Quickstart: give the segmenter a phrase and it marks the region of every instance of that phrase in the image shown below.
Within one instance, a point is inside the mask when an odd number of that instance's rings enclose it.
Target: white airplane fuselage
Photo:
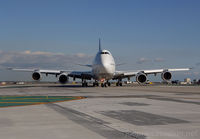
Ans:
[[[101,50],[97,53],[92,65],[92,73],[94,77],[95,80],[99,80],[103,81],[104,80],[108,80],[112,79],[115,73],[115,62],[113,57],[111,53],[107,50]]]

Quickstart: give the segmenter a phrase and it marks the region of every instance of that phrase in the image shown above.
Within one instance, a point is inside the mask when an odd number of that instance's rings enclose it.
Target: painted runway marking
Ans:
[[[0,108],[5,107],[21,106],[32,105],[46,104],[50,103],[54,103],[68,101],[83,99],[86,97],[76,96],[72,97],[74,96],[0,96]]]

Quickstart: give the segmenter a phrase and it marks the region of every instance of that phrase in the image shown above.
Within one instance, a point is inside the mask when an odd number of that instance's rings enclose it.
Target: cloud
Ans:
[[[30,50],[26,50],[26,51],[21,52],[22,54],[31,55],[47,55],[45,56],[49,55],[47,56],[60,55],[65,55],[62,53],[58,53],[44,52],[40,51],[32,52]]]
[[[150,63],[151,64],[160,62],[164,62],[165,60],[162,58],[157,58],[153,59],[147,58],[141,57],[143,58],[139,58],[137,61],[137,64],[141,64],[146,63],[144,64]]]
[[[154,62],[163,62],[166,61],[162,58],[156,58],[155,57]]]
[[[83,58],[87,56],[86,54],[82,53],[78,53],[74,55],[78,57],[80,58]]]
[[[138,59],[137,63],[140,64],[146,63],[151,61],[150,60],[146,58],[141,58],[139,59]]]
[[[27,50],[28,51],[18,52],[10,52],[0,51],[0,63],[1,67],[9,67],[28,68],[36,68],[55,69],[70,69],[75,68],[73,67],[77,65],[74,63],[89,64],[90,64],[92,59],[93,59],[93,56],[81,53],[73,54],[66,54],[60,53],[44,52],[40,51],[34,52]]]
[[[195,66],[200,66],[200,62],[195,64],[197,65]]]

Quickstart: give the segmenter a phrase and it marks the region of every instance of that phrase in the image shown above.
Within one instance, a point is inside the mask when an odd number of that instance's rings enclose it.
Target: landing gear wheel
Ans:
[[[101,83],[101,87],[107,87],[107,83]]]
[[[117,81],[116,86],[119,86],[119,83]]]
[[[111,83],[109,82],[107,83],[110,88],[111,84]]]
[[[87,87],[88,86],[87,82],[83,82],[82,85],[82,87]]]
[[[99,83],[97,82],[93,82],[93,87],[98,86],[99,86]]]
[[[118,82],[117,81],[116,86],[122,86],[122,82]]]

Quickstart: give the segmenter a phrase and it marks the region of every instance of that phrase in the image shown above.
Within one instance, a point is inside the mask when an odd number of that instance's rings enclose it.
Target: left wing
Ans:
[[[179,69],[160,69],[150,70],[146,70],[130,71],[116,71],[116,72],[113,79],[118,79],[129,78],[134,76],[143,75],[145,76],[149,74],[155,74],[155,75],[159,73],[165,74],[165,72],[166,74],[167,72],[166,77],[168,73],[168,77],[169,76],[171,76],[171,73],[169,72],[178,71],[188,71],[192,68],[181,68]],[[167,78],[166,80],[168,80]],[[171,77],[170,78],[171,80]]]

